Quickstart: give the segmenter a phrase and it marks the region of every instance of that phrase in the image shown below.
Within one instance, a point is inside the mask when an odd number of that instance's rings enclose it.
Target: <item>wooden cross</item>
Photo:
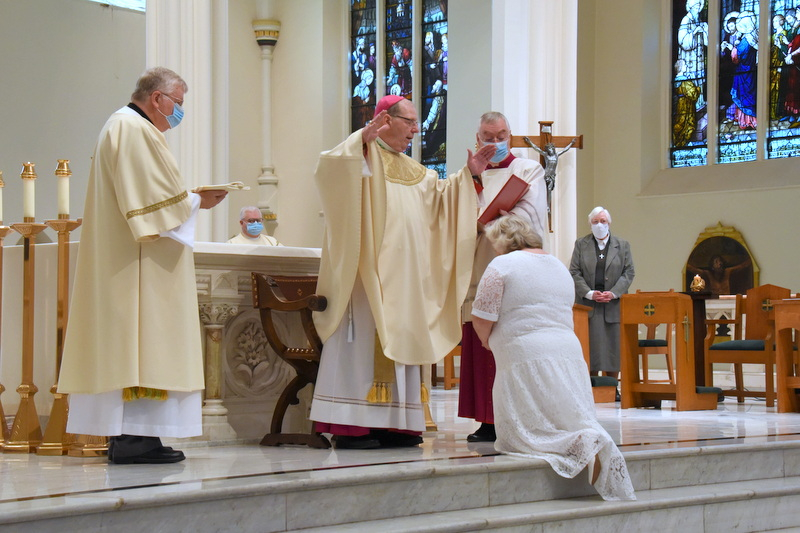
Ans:
[[[547,188],[547,213],[549,232],[553,233],[552,216],[552,191],[554,187],[554,182],[557,162],[559,157],[570,148],[574,147],[579,149],[583,149],[583,136],[552,136],[552,127],[553,121],[539,121],[540,131],[539,136],[511,135],[511,148],[534,148],[540,155],[540,162],[545,169],[545,176]],[[545,154],[546,146],[551,143],[556,148],[565,148],[559,153]]]

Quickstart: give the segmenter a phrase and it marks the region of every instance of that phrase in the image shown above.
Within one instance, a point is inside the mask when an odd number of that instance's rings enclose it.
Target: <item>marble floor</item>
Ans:
[[[483,457],[485,461],[495,461],[496,453],[490,443],[467,444],[465,437],[477,427],[475,422],[457,417],[458,390],[447,391],[437,388],[431,391],[432,415],[439,429],[426,433],[424,442],[419,448],[364,450],[318,450],[301,447],[263,447],[253,444],[214,446],[187,442],[180,445],[187,455],[187,461],[172,465],[109,465],[104,458],[78,458],[38,456],[34,454],[0,454],[0,514],[46,509],[58,502],[106,497],[118,491],[131,491],[156,487],[170,493],[235,483],[241,486],[276,479],[276,476],[320,478],[328,472],[374,465],[384,465],[394,468],[401,464],[435,461],[451,462],[466,458]],[[598,418],[623,451],[664,449],[729,444],[749,444],[786,440],[800,440],[800,414],[780,414],[759,400],[749,400],[741,405],[728,398],[715,411],[681,412],[674,411],[674,402],[664,402],[661,410],[639,409],[620,410],[618,404],[597,404]]]

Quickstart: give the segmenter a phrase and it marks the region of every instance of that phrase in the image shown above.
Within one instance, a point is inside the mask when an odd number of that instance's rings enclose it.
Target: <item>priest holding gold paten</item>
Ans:
[[[475,154],[468,150],[467,165],[446,179],[403,154],[420,127],[413,102],[393,94],[379,100],[373,120],[337,147],[320,155],[316,177],[326,221],[317,292],[328,298],[328,308],[313,317],[324,346],[310,416],[319,432],[332,433],[335,447],[361,449],[417,445],[422,442],[421,433],[425,428],[420,367],[440,361],[460,340],[461,306],[469,286],[476,236],[476,192],[472,177],[482,173],[497,148],[493,145],[482,146]]]
[[[197,193],[188,192],[163,132],[180,124],[187,85],[175,72],[160,66],[146,71],[137,83],[131,103],[112,114],[101,131],[92,160],[70,312],[58,388],[59,392],[71,394],[67,432],[110,437],[109,458],[112,463],[172,463],[185,459],[183,452],[162,445],[159,437],[188,437],[202,434],[203,361],[193,259],[194,229],[198,209],[215,207],[228,193],[214,188]]]

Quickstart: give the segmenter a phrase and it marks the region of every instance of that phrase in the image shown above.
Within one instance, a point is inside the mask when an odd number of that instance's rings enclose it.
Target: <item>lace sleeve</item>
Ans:
[[[479,283],[475,299],[472,305],[472,315],[494,322],[498,320],[504,287],[503,279],[500,273],[490,265],[485,271]]]

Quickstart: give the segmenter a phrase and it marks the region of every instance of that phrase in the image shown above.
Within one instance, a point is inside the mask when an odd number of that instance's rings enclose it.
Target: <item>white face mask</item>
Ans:
[[[608,236],[609,231],[609,227],[607,223],[598,223],[591,225],[591,229],[593,234],[596,239],[601,240]]]

